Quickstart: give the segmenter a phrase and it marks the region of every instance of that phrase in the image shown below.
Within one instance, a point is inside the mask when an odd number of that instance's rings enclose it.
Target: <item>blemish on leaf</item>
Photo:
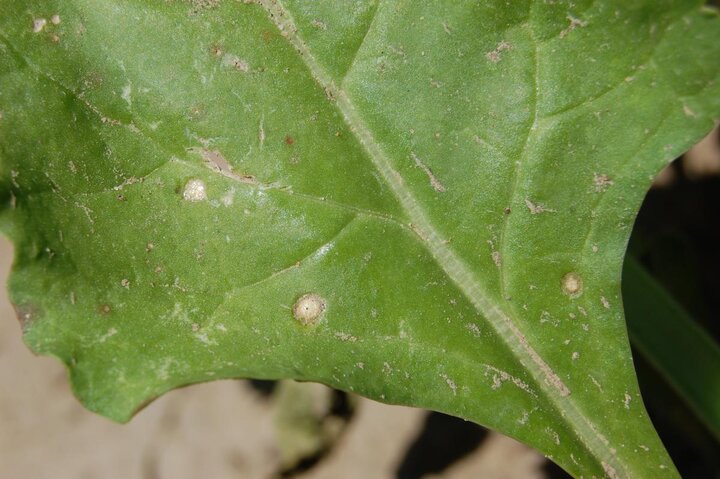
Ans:
[[[250,68],[248,63],[244,60],[235,55],[227,53],[223,55],[222,62],[223,66],[232,68],[240,72],[245,73],[249,72]]]
[[[586,27],[589,22],[573,17],[572,15],[568,15],[566,18],[570,21],[570,25],[565,29],[560,32],[559,36],[562,38],[566,37],[569,33],[578,28]]]
[[[417,167],[418,167],[428,176],[431,185],[435,191],[440,192],[445,192],[446,190],[445,186],[441,183],[433,173],[431,169],[427,166],[418,158],[414,152],[411,152],[411,157],[414,161]]]
[[[311,25],[315,28],[319,30],[327,30],[327,26],[323,21],[316,19],[311,20]]]
[[[479,337],[481,336],[481,331],[478,325],[474,323],[470,323],[466,327],[474,336]]]
[[[118,330],[115,328],[110,328],[107,332],[98,338],[97,341],[99,343],[103,343],[107,341],[107,340],[118,333]]]
[[[604,174],[594,173],[593,177],[593,181],[594,187],[596,192],[605,192],[608,188],[614,184],[614,182],[608,175]]]
[[[290,146],[294,145],[295,141],[293,137],[289,135],[285,137],[284,141],[286,145]]]
[[[560,443],[561,443],[559,434],[551,428],[547,427],[545,430],[552,438],[556,445],[560,445]]]
[[[144,179],[131,176],[123,181],[120,185],[113,186],[113,190],[117,191],[121,191],[122,190],[126,187],[137,183],[142,183]]]
[[[192,15],[196,15],[200,14],[202,10],[216,8],[220,4],[220,0],[190,0],[193,8],[190,12]]]
[[[223,196],[220,201],[225,207],[229,207],[233,205],[234,202],[235,190],[232,186]]]
[[[583,287],[583,282],[582,278],[578,273],[574,272],[569,272],[563,276],[561,283],[563,292],[568,295],[572,297],[577,297],[581,295]]]
[[[305,326],[317,324],[319,320],[326,308],[326,300],[317,294],[313,293],[309,293],[300,297],[293,306],[292,310],[294,318]]]
[[[272,40],[275,35],[274,31],[268,30],[269,29],[265,29],[261,32],[260,37],[263,42],[267,44],[268,43]],[[250,2],[246,0],[245,3],[252,3]]]
[[[132,107],[132,85],[133,84],[129,83],[122,88],[121,98],[127,103],[129,107]]]
[[[101,304],[98,308],[98,310],[99,314],[104,315],[109,315],[112,311],[112,307],[108,304]]]
[[[520,424],[523,425],[527,424],[529,417],[529,412],[525,411],[523,411],[521,418],[520,418],[516,421]]]
[[[517,387],[534,397],[538,395],[531,389],[529,385],[520,379],[507,373],[507,372],[487,364],[485,365],[486,371],[485,376],[489,376],[492,372],[493,385],[490,387],[495,390],[500,388],[504,382],[510,381]]]
[[[217,44],[213,44],[210,48],[210,52],[213,56],[218,57],[222,56],[224,52],[223,48],[221,45]]]
[[[342,341],[347,342],[356,342],[358,339],[354,336],[347,333],[341,332],[335,332],[334,336]]]
[[[266,135],[264,127],[264,116],[261,118],[259,123],[258,134],[259,147],[262,149],[264,146]]]
[[[127,279],[122,279],[121,282],[121,286],[124,288],[129,289],[130,287],[130,281]]]
[[[609,479],[620,479],[620,477],[612,466],[603,461],[602,460],[601,464],[606,474]]]
[[[38,19],[34,19],[32,25],[32,29],[33,33],[39,33],[44,29],[47,24],[47,20],[44,18],[36,18]]]
[[[495,49],[491,51],[486,53],[486,58],[490,61],[494,63],[498,63],[502,58],[501,52],[508,51],[512,50],[512,46],[508,43],[502,40],[496,47]]]
[[[455,382],[445,374],[443,372],[440,376],[444,379],[446,383],[451,390],[454,396],[457,394],[457,386]]]
[[[207,199],[206,185],[202,180],[198,179],[190,179],[186,184],[183,190],[183,198],[187,201],[194,202],[198,202],[203,201]]]
[[[40,311],[39,307],[33,304],[26,303],[28,304],[17,305],[15,308],[16,317],[21,326],[23,332],[27,331],[31,325],[40,315]]]
[[[610,304],[608,300],[603,296],[602,298],[601,296],[601,302],[604,308],[609,309],[610,309]]]
[[[230,178],[242,183],[251,184],[257,184],[255,177],[251,175],[239,174],[234,172],[232,167],[222,153],[218,150],[212,150],[205,148],[190,148],[189,151],[199,154],[205,162],[205,166],[215,172],[220,174],[225,177]]]
[[[534,203],[528,199],[525,199],[525,203],[531,214],[536,215],[534,214],[539,214],[547,212],[556,212],[556,210],[550,209],[541,204]]]
[[[630,409],[630,403],[632,399],[632,397],[627,393],[624,394],[624,399],[623,403],[625,408],[628,409]]]

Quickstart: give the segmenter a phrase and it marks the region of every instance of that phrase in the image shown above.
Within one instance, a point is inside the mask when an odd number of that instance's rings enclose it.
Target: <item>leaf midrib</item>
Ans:
[[[558,376],[534,349],[519,328],[505,311],[492,301],[473,272],[438,233],[422,207],[405,185],[403,177],[393,168],[389,159],[356,109],[346,92],[335,84],[332,78],[317,61],[311,51],[300,36],[298,28],[280,0],[256,0],[263,7],[282,35],[296,51],[312,77],[333,101],[348,127],[365,150],[374,166],[381,175],[412,223],[411,227],[439,266],[458,287],[476,309],[490,324],[522,366],[528,370],[541,391],[558,410],[603,469],[609,467],[622,476],[628,476],[628,467],[616,457],[607,440],[599,432],[597,427],[586,418],[571,396],[571,392]],[[533,126],[529,129],[525,147],[531,141]],[[532,126],[538,121],[536,111]]]

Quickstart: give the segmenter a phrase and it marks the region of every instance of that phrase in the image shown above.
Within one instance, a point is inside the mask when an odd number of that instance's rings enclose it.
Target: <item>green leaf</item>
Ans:
[[[444,411],[489,426],[536,447],[574,475],[620,477],[673,477],[677,475],[646,415],[632,369],[619,288],[622,259],[633,218],[655,172],[708,131],[720,108],[718,65],[720,26],[716,13],[695,1],[453,2],[287,1],[23,1],[0,0],[0,170],[4,229],[17,246],[10,289],[31,348],[67,363],[75,392],[88,408],[121,422],[162,392],[186,384],[229,377],[288,378],[316,381],[383,401]]]
[[[720,369],[720,348],[712,339],[647,271],[630,255],[624,264],[623,287],[629,333],[633,344],[678,393],[707,428],[720,440],[720,378],[717,373]]]

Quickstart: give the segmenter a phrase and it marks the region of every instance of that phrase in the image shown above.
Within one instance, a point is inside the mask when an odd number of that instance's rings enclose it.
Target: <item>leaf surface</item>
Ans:
[[[1,1],[0,38],[0,142],[4,229],[17,245],[11,291],[31,349],[67,363],[76,395],[92,410],[122,422],[155,396],[182,385],[226,377],[289,378],[317,381],[383,401],[440,410],[484,424],[532,445],[578,477],[674,477],[676,473],[645,413],[632,368],[619,287],[622,259],[634,216],[655,172],[709,130],[720,108],[718,69],[720,26],[716,13],[695,1],[455,2],[283,1]]]

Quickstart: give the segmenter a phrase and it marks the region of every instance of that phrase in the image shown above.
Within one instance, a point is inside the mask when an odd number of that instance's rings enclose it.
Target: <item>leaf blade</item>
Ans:
[[[571,160],[579,151],[595,159],[608,155],[619,169],[626,151],[639,151],[630,166],[641,164],[647,176],[699,134],[714,106],[687,106],[702,116],[692,125],[663,89],[658,95],[662,108],[647,108],[647,100],[630,101],[634,87],[657,78],[661,67],[632,82],[597,81],[590,86],[591,103],[538,95],[540,87],[564,61],[538,54],[598,39],[593,23],[534,6],[503,10],[498,3],[481,6],[507,16],[507,25],[456,6],[449,21],[431,15],[439,5],[381,4],[360,13],[367,27],[353,30],[362,40],[348,67],[326,68],[327,58],[317,58],[289,23],[283,40],[259,8],[224,5],[187,15],[184,5],[145,6],[142,2],[117,6],[74,2],[60,18],[81,20],[62,37],[79,51],[62,52],[77,68],[68,68],[44,53],[48,46],[24,28],[18,8],[10,26],[30,51],[18,91],[27,91],[27,77],[40,77],[35,98],[56,95],[75,106],[53,105],[77,137],[94,130],[96,148],[90,152],[71,145],[83,158],[84,175],[102,175],[96,159],[107,149],[123,152],[106,155],[116,170],[100,178],[72,179],[66,157],[50,148],[42,155],[5,144],[4,158],[25,158],[49,168],[23,168],[38,183],[37,191],[18,174],[21,187],[11,188],[21,207],[17,237],[41,238],[53,255],[29,247],[20,253],[13,287],[17,304],[37,307],[26,337],[37,351],[55,354],[72,367],[76,391],[94,409],[122,419],[149,398],[177,385],[220,377],[248,376],[313,379],[380,399],[435,408],[487,424],[535,445],[573,472],[628,475],[668,464],[640,405],[623,417],[624,400],[638,398],[619,303],[619,262],[628,233],[613,223],[630,221],[644,189],[633,185],[640,171],[611,178],[591,162],[578,169]],[[290,308],[309,291],[322,295],[329,306],[319,327],[308,331],[293,323]],[[457,74],[469,64],[448,48],[431,50],[437,36],[472,35],[475,24],[495,26],[458,55],[473,55],[472,82]],[[127,28],[142,36],[145,27],[195,39],[178,45],[153,36],[154,54],[127,39]],[[683,143],[658,154],[658,139],[631,129],[623,136],[617,118],[635,118],[638,125]],[[619,97],[629,104],[614,111],[615,119],[592,124],[586,117]],[[189,180],[203,181],[208,201],[182,202]],[[329,31],[345,12],[317,2]],[[36,277],[74,278],[74,286],[37,286]],[[60,192],[73,195],[73,214],[50,202]],[[493,171],[479,195],[466,165],[477,174]],[[584,18],[607,18],[604,8],[585,4]],[[81,287],[82,313],[62,303],[74,294]],[[575,220],[589,227],[585,239],[564,227]],[[620,147],[592,151],[611,132]],[[619,459],[612,450],[627,441],[637,448]],[[582,279],[582,291],[566,283],[569,272]],[[591,218],[595,200],[605,207],[599,221]],[[54,229],[66,232],[59,242],[40,232]],[[409,114],[415,105],[440,123]],[[563,175],[555,175],[552,160],[560,152]],[[637,460],[640,440],[654,452]],[[282,18],[283,6],[265,1],[268,8]],[[27,125],[16,130],[21,139],[37,129]],[[472,227],[472,220],[493,228],[487,234]],[[112,363],[125,355],[134,357],[123,368]],[[494,100],[509,114],[491,115]],[[55,291],[38,306],[38,291]],[[580,86],[557,89],[588,95]],[[374,51],[386,46],[394,61]],[[456,214],[465,203],[483,205]],[[566,138],[585,139],[571,149]],[[592,248],[602,246],[600,257],[592,259]],[[612,344],[598,343],[597,338],[616,338]],[[146,18],[142,27],[134,27],[134,18]],[[236,169],[224,172],[221,158]],[[413,122],[418,135],[406,137]],[[84,192],[100,182],[101,191]],[[486,89],[495,95],[471,96]],[[314,26],[309,16],[299,24]],[[450,40],[453,49],[465,42]]]

